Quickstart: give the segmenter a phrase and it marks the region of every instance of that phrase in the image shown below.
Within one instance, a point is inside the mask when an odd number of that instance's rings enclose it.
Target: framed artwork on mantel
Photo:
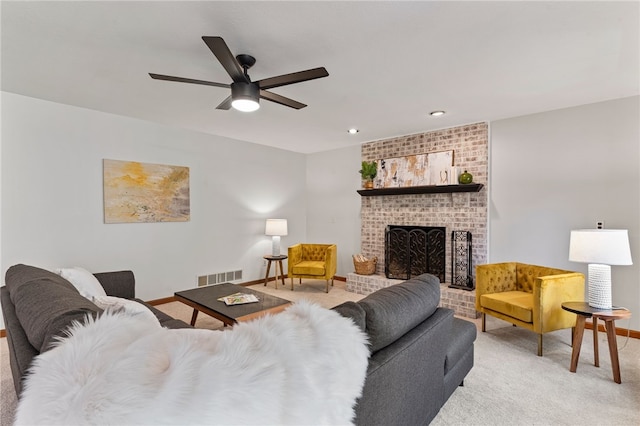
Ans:
[[[190,202],[189,171],[188,167],[103,159],[103,170],[104,220],[106,224],[118,223],[185,222],[190,220]]]
[[[377,160],[378,167],[375,183],[375,188],[413,187],[416,186],[439,185],[447,185],[457,183],[457,177],[453,171],[454,150],[448,150],[439,152],[411,155],[403,157],[397,157]]]

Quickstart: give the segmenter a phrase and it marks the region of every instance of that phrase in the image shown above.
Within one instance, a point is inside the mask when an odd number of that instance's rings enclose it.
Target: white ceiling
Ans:
[[[2,43],[1,90],[23,95],[305,153],[335,149],[370,141],[469,123],[494,120],[639,94],[640,9],[638,2],[358,2],[209,1],[191,2],[14,2],[2,1],[1,18]],[[253,80],[324,66],[331,76],[271,90],[309,105],[298,111],[265,100],[254,114],[214,109],[229,93],[228,89],[154,80],[147,76],[149,72],[227,83],[232,81],[200,37],[223,36],[233,53],[249,53],[258,59],[250,74]],[[441,108],[448,113],[436,119],[427,113]],[[346,134],[349,127],[361,129],[356,136]]]

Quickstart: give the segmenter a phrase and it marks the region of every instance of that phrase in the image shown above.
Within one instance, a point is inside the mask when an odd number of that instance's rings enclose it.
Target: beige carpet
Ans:
[[[594,425],[604,426],[640,425],[640,339],[617,338],[621,368],[622,384],[617,384],[613,381],[606,334],[602,332],[598,333],[600,360],[600,368],[594,366],[592,330],[586,330],[576,373],[569,372],[571,353],[571,331],[566,329],[544,335],[544,357],[537,357],[537,338],[535,334],[492,317],[487,317],[487,332],[479,333],[475,345],[475,365],[464,381],[464,386],[457,389],[432,422],[432,426],[461,425]],[[628,327],[627,321],[620,321],[619,327]]]
[[[457,389],[431,424],[436,426],[461,425],[640,425],[640,340],[618,337],[622,380],[620,385],[613,383],[605,333],[599,333],[600,351],[600,368],[593,367],[593,350],[590,330],[586,330],[577,372],[572,374],[568,370],[571,354],[569,330],[563,330],[545,335],[545,357],[536,357],[537,339],[534,334],[490,317],[487,321],[487,333],[479,333],[475,346],[475,365],[465,380],[465,386]],[[329,294],[324,293],[324,282],[305,280],[302,286],[296,284],[295,291],[290,291],[289,280],[285,288],[281,284],[276,291],[272,280],[267,287],[255,284],[252,288],[294,301],[304,298],[329,308],[348,300],[359,300],[362,296],[344,291],[345,282],[336,281]],[[0,370],[1,378],[0,425],[11,425],[16,404],[16,399],[9,367],[7,343],[4,337],[0,342]],[[173,316],[189,322],[193,309],[177,301],[157,307]],[[196,323],[197,327],[216,329],[222,326],[220,322],[201,313]],[[618,326],[629,327],[623,320]]]

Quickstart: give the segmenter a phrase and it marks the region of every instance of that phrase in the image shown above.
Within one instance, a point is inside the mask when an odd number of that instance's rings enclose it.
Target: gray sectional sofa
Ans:
[[[451,310],[438,307],[440,296],[440,282],[434,275],[425,274],[373,293],[358,302],[347,302],[334,308],[342,315],[352,318],[370,337],[371,354],[363,394],[357,403],[355,423],[359,425],[428,425],[473,366],[473,344],[477,335],[474,323],[455,318]],[[7,271],[4,285],[0,290],[0,296],[10,352],[10,361],[16,392],[20,394],[23,380],[34,357],[47,349],[56,336],[63,336],[66,328],[75,320],[82,321],[87,315],[98,316],[102,311],[83,296],[65,279],[51,272],[28,265],[14,265]],[[120,271],[94,274],[108,295],[135,300],[135,280],[132,271]],[[156,316],[162,325],[169,328],[189,328],[188,324],[170,317],[149,305],[145,304]]]

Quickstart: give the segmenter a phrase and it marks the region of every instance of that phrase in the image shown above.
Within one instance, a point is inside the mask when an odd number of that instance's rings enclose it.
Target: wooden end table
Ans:
[[[576,372],[585,325],[587,318],[592,318],[593,328],[594,356],[594,365],[599,368],[599,357],[597,333],[598,333],[598,319],[604,320],[605,324],[612,367],[614,381],[620,385],[621,379],[616,336],[615,325],[615,320],[630,318],[631,312],[625,308],[613,309],[609,310],[605,309],[591,307],[587,302],[564,302],[561,309],[577,314],[577,320],[573,335],[572,352],[570,371],[574,373]]]
[[[264,285],[265,286],[267,285],[271,264],[273,262],[275,262],[275,289],[279,288],[278,287],[278,265],[280,268],[280,275],[282,282],[283,287],[285,283],[282,260],[287,259],[288,255],[282,255],[276,256],[270,255],[266,255],[262,257],[268,261]]]

